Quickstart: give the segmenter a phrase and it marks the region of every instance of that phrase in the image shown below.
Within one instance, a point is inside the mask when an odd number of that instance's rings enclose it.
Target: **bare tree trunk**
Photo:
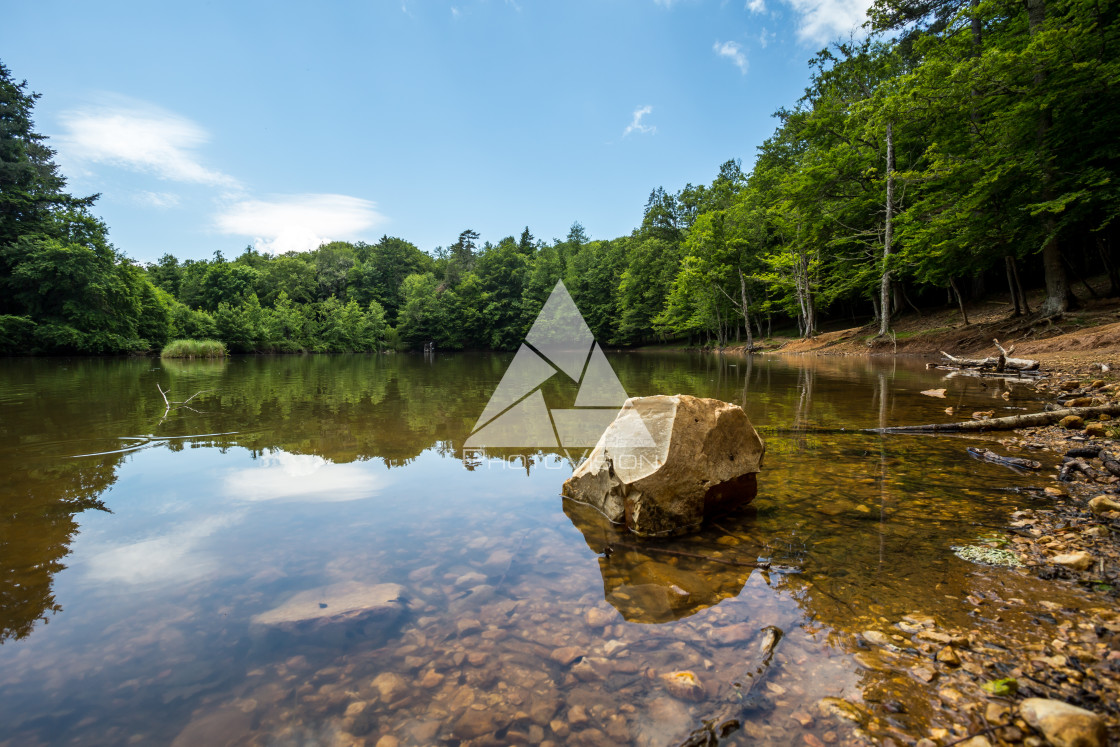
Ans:
[[[1031,310],[1029,306],[1027,295],[1022,284],[1017,265],[1017,261],[1015,257],[1011,255],[1010,259],[1012,272],[1013,273],[1018,294],[1022,302],[1024,314],[1030,314]]]
[[[962,315],[963,321],[966,326],[970,324],[959,288],[956,283],[954,278],[950,275],[949,282],[951,287],[957,298],[959,309]]]
[[[748,349],[753,347],[753,342],[749,314],[749,301],[746,286],[745,277],[740,267],[739,272],[741,296],[741,307],[747,339],[746,341]]]
[[[889,258],[892,252],[893,230],[894,166],[893,123],[888,122],[886,126],[886,138],[887,152],[886,156],[887,188],[882,272],[880,292],[880,326],[878,336],[883,337],[889,333],[891,300],[890,296],[891,286],[891,275],[889,269]]]
[[[1005,255],[1005,266],[1007,277],[1012,302],[1014,306],[1013,316],[1021,316],[1020,300],[1012,270],[1012,257],[1009,255]]]

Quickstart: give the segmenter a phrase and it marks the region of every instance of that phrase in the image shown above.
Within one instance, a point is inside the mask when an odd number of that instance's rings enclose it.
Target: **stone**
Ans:
[[[184,727],[172,743],[172,747],[191,747],[195,745],[214,745],[231,743],[244,737],[250,733],[253,722],[253,716],[233,707],[225,707],[196,717]]]
[[[1107,736],[1104,721],[1095,713],[1060,701],[1040,698],[1027,698],[1020,705],[1020,713],[1026,722],[1039,731],[1055,747],[1102,747],[1106,744]]]
[[[344,582],[297,593],[275,608],[251,617],[251,625],[282,630],[286,632],[301,633],[351,623],[363,625],[372,622],[389,624],[397,618],[404,608],[402,586],[392,583],[371,585],[355,582]]]
[[[755,496],[765,446],[739,406],[717,400],[686,395],[629,398],[588,457],[564,484],[563,495],[594,507],[615,523],[621,523],[640,536],[657,536],[684,534],[699,528],[706,516],[749,503]]]
[[[550,653],[550,658],[563,666],[567,666],[583,655],[583,649],[576,646],[568,646],[555,649]]]
[[[1063,418],[1059,421],[1059,426],[1066,429],[1073,430],[1081,430],[1084,426],[1084,421],[1082,417],[1075,415],[1070,415]]]
[[[400,742],[394,735],[385,735],[377,740],[375,747],[399,747]]]
[[[385,672],[380,674],[372,680],[371,685],[378,693],[381,701],[387,704],[391,704],[399,700],[409,692],[409,687],[407,682],[399,675],[393,672]]]
[[[709,633],[709,637],[713,643],[721,645],[731,645],[745,643],[752,639],[755,635],[757,631],[757,627],[745,622],[712,628]]]
[[[586,612],[585,619],[588,625],[593,628],[602,628],[609,624],[615,619],[615,615],[599,608],[593,607]]]
[[[939,662],[951,666],[960,666],[961,661],[954,648],[950,646],[946,646],[938,651],[935,659]]]
[[[1105,426],[1099,422],[1093,422],[1086,425],[1084,431],[1087,436],[1101,438],[1107,436],[1107,431]]]
[[[495,731],[497,727],[497,717],[493,710],[476,704],[466,710],[453,726],[452,733],[457,739],[473,739]]]
[[[1057,555],[1051,558],[1051,562],[1074,570],[1082,571],[1088,569],[1093,563],[1093,557],[1088,553],[1084,551],[1077,551],[1075,552]]]
[[[1088,507],[1093,514],[1102,514],[1111,511],[1120,511],[1120,502],[1111,496],[1102,494],[1094,497],[1088,503]]]
[[[661,681],[670,695],[682,700],[699,701],[704,698],[704,691],[697,676],[691,671],[683,670],[661,674]]]
[[[864,632],[860,635],[871,644],[883,647],[887,647],[892,645],[890,638],[885,634],[879,631],[869,630]]]
[[[1110,536],[1108,528],[1100,525],[1096,525],[1085,530],[1081,533],[1085,536],[1098,538]]]

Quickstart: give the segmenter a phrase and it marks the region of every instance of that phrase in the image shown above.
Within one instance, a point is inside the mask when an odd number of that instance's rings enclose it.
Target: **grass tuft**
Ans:
[[[222,342],[214,340],[179,339],[172,341],[165,346],[161,353],[161,358],[218,358],[225,357],[227,353],[225,346]]]

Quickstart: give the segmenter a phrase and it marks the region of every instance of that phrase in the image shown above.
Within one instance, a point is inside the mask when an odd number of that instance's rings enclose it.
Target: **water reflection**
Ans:
[[[706,526],[701,533],[684,540],[639,541],[622,528],[612,524],[592,507],[564,499],[562,509],[582,535],[589,548],[598,556],[599,571],[602,575],[605,600],[622,614],[626,621],[638,623],[659,623],[686,618],[723,600],[737,597],[751,576],[759,547],[742,541],[724,526],[752,525],[755,512],[748,507],[737,513],[721,517],[717,526]]]
[[[767,624],[787,631],[771,680],[785,695],[764,694],[747,736],[755,742],[783,743],[800,738],[765,714],[809,709],[816,698],[841,694],[870,701],[898,688],[890,675],[860,670],[846,655],[865,626],[923,607],[948,616],[967,614],[958,599],[989,586],[1018,583],[1014,574],[976,574],[947,548],[1000,524],[1020,496],[994,489],[1027,484],[999,466],[964,459],[961,441],[941,438],[887,438],[838,430],[948,419],[945,407],[1011,411],[1032,402],[1030,392],[1014,384],[941,379],[915,364],[818,358],[795,362],[713,356],[615,354],[610,359],[630,395],[683,392],[741,403],[769,444],[754,510],[724,518],[695,537],[643,545],[558,495],[578,454],[465,452],[462,445],[508,363],[508,356],[437,355],[236,358],[224,363],[133,360],[0,361],[0,664],[0,719],[17,742],[168,743],[219,728],[259,744],[333,739],[340,733],[397,734],[404,744],[456,739],[480,726],[465,715],[483,703],[494,721],[481,736],[499,741],[540,735],[558,741],[594,728],[617,743],[663,744],[693,728],[741,675],[742,652]],[[312,589],[400,583],[407,607],[388,635],[347,637],[345,646],[289,640],[273,649],[256,646],[249,631],[252,618]],[[657,675],[689,667],[705,685],[701,701],[680,702],[666,695]],[[385,672],[400,677],[398,699],[384,698],[370,683]],[[157,382],[179,399],[209,390],[167,417]],[[771,575],[737,563],[760,558],[803,572]],[[925,728],[937,715],[915,712],[904,717],[907,727]],[[919,394],[934,385],[948,387],[946,400]],[[345,714],[359,700],[368,723]],[[914,682],[906,693],[915,702],[927,686]],[[805,730],[823,733],[834,726],[813,720]]]

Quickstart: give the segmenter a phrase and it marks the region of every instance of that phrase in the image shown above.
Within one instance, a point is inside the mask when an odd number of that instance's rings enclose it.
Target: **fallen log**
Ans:
[[[970,447],[966,449],[970,455],[977,459],[1009,467],[1013,469],[1024,469],[1037,470],[1041,469],[1041,463],[1037,461],[1017,457],[1003,456],[989,450]]]
[[[1032,371],[1040,368],[1037,360],[1013,358],[1007,358],[1002,353],[997,357],[987,357],[980,359],[960,358],[941,351],[942,355],[956,366],[964,368],[988,369],[998,371],[1003,371],[1009,369],[1023,371]]]
[[[1004,430],[1051,425],[1070,415],[1075,415],[1083,418],[1098,417],[1103,414],[1113,416],[1120,415],[1120,403],[1098,406],[1070,408],[1030,414],[961,422],[928,424],[908,426],[897,426],[882,428],[865,429],[865,432],[880,433],[923,433],[952,432],[980,432],[992,430]]]

